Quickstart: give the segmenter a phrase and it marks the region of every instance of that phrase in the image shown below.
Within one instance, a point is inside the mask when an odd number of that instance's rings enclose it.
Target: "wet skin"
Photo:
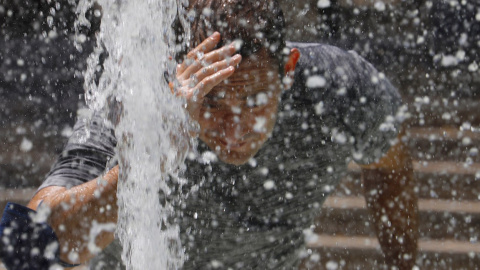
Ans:
[[[281,91],[290,87],[292,80],[284,80],[288,83],[282,82],[276,60],[269,56],[267,50],[261,50],[257,53],[244,59],[236,52],[234,44],[228,45],[216,50],[212,50],[220,40],[220,34],[215,33],[187,55],[187,59],[177,67],[177,78],[179,85],[177,92],[187,99],[187,109],[191,117],[199,123],[200,127],[199,138],[207,144],[211,150],[215,152],[220,160],[230,164],[239,165],[245,163],[256,154],[271,134],[276,121],[276,117]],[[293,48],[285,68],[285,75],[291,78],[300,52]]]

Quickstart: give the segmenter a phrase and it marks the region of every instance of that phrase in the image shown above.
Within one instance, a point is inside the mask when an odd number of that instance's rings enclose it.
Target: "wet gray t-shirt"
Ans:
[[[353,160],[359,163],[369,163],[379,158],[389,147],[396,137],[399,121],[397,115],[400,109],[401,100],[397,91],[384,76],[354,52],[347,52],[335,47],[319,44],[287,43],[289,47],[298,47],[302,55],[297,66],[293,88],[283,93],[277,123],[270,139],[250,162],[240,167],[210,160],[206,162],[200,158],[186,160],[186,171],[184,176],[190,184],[198,186],[199,190],[189,195],[178,221],[181,229],[181,238],[188,257],[183,269],[209,269],[215,267],[238,269],[294,269],[298,266],[304,241],[302,231],[310,227],[318,214],[325,199],[346,172],[347,164]],[[64,151],[41,187],[54,185],[70,187],[92,180],[112,165],[110,160],[114,155],[115,140],[112,129],[97,115],[91,117],[80,117],[74,129],[74,133]],[[121,269],[120,245],[115,241],[91,262],[92,269]],[[197,156],[210,151],[206,146],[200,143]]]

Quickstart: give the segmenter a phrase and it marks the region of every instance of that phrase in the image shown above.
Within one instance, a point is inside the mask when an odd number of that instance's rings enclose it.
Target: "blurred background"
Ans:
[[[288,26],[287,39],[293,41],[329,43],[359,53],[385,74],[400,91],[409,108],[407,136],[418,184],[420,215],[419,269],[480,269],[480,157],[479,153],[480,131],[480,69],[480,5],[474,0],[281,0]],[[76,1],[30,0],[0,0],[0,207],[4,207],[6,201],[27,202],[43,179],[71,133],[77,110],[84,106],[83,73],[87,58],[94,48],[94,35],[100,24],[101,11],[97,5],[89,13],[90,28],[74,29]],[[350,172],[324,206],[323,214],[317,220],[318,241],[310,244],[310,248],[319,251],[320,257],[311,258],[319,269],[381,269],[384,263],[362,195],[362,186],[359,169],[353,163],[349,168]]]

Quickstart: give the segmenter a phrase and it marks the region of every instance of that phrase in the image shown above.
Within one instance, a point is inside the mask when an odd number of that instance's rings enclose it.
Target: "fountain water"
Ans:
[[[117,193],[119,209],[119,216],[116,233],[123,246],[122,258],[128,269],[151,269],[152,265],[157,269],[176,269],[182,266],[184,259],[177,226],[168,222],[174,213],[171,200],[164,204],[159,202],[159,192],[168,196],[172,192],[170,183],[181,181],[178,175],[191,141],[186,130],[189,125],[188,119],[183,108],[184,103],[170,93],[164,74],[172,74],[176,63],[168,57],[175,54],[175,39],[171,26],[181,4],[175,0],[116,1],[106,0],[97,2],[102,6],[102,18],[101,29],[97,36],[97,49],[90,59],[86,75],[86,101],[93,110],[106,110],[106,118],[110,115],[117,115],[115,133],[118,140],[117,153],[120,166],[120,176]],[[85,0],[79,2],[77,26],[88,25],[85,14],[93,1]],[[107,52],[108,56],[104,62],[102,75],[97,82],[99,57],[102,52]]]

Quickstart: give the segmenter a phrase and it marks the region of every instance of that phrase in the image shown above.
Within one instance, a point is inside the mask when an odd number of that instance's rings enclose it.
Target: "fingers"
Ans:
[[[205,78],[199,83],[198,83],[196,87],[192,89],[192,91],[188,93],[184,93],[185,97],[188,99],[195,97],[197,100],[200,99],[204,98],[213,88],[221,82],[229,77],[233,74],[235,70],[235,66],[230,66],[226,68],[216,72],[213,74]]]
[[[194,49],[187,54],[187,58],[182,64],[178,65],[177,72],[183,73],[185,70],[189,65],[188,61],[189,62],[196,59],[201,58],[201,56],[215,48],[215,47],[218,43],[220,40],[220,35],[218,32],[214,32],[211,36],[206,39],[199,45]]]
[[[228,66],[230,67],[224,69],[209,76],[202,80],[198,88],[198,94],[200,98],[204,98],[211,90],[214,87],[224,80],[231,76],[234,72],[236,67],[232,66]]]
[[[230,44],[214,51],[205,54],[202,58],[195,61],[185,69],[183,73],[180,74],[179,79],[187,79],[194,74],[204,67],[210,66],[220,61],[226,60],[230,57],[236,52],[236,47],[232,44]]]
[[[187,91],[186,98],[194,96],[201,98],[205,97],[214,87],[227,78],[232,75],[235,70],[237,65],[241,62],[242,58],[238,53],[230,59],[226,59],[204,68],[200,70],[196,73],[188,80],[186,82],[187,90],[190,86],[192,92]]]
[[[217,72],[227,68],[231,66],[235,67],[236,66],[240,63],[242,59],[241,55],[237,54],[235,55],[229,59],[225,59],[203,68],[197,71],[193,76],[197,81],[201,81],[205,78]]]
[[[187,54],[187,57],[183,63],[177,66],[177,80],[180,84],[180,88],[177,94],[181,95],[191,101],[196,102],[205,97],[214,87],[233,74],[236,66],[240,64],[242,57],[238,54],[234,55],[236,51],[235,45],[233,43],[222,47],[218,49],[213,50],[220,40],[220,34],[216,32]]]
[[[199,45],[194,49],[187,54],[187,58],[194,59],[197,55],[211,51],[218,43],[220,40],[220,33],[216,32],[214,32],[211,36],[206,39]]]

